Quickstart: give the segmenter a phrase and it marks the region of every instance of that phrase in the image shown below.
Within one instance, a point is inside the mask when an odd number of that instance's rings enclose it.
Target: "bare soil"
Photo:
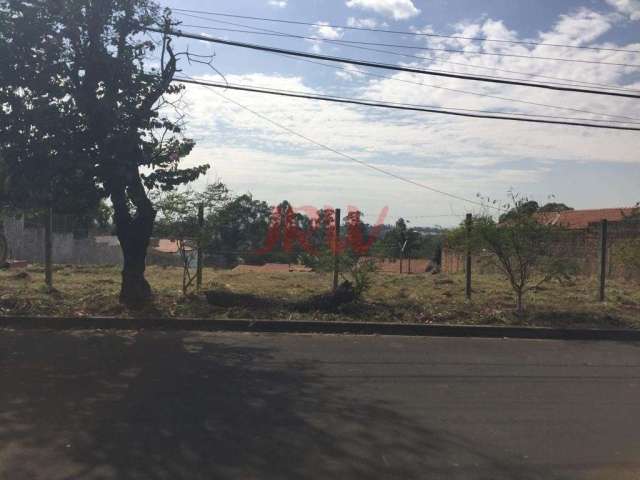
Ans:
[[[75,266],[57,266],[54,275],[55,292],[50,293],[45,289],[43,267],[32,266],[23,271],[0,271],[0,315],[93,316],[156,316],[176,318],[202,317],[206,318],[299,319],[467,324],[629,328],[640,328],[640,284],[609,280],[606,303],[597,302],[597,284],[595,278],[577,278],[569,282],[546,284],[526,296],[527,313],[520,317],[514,314],[514,296],[505,280],[498,275],[476,275],[473,279],[473,300],[469,304],[464,297],[464,277],[460,275],[403,274],[377,273],[373,285],[360,301],[343,304],[334,309],[314,308],[313,299],[329,292],[331,284],[331,275],[311,272],[240,272],[229,270],[204,269],[204,292],[183,296],[181,291],[182,273],[180,268],[152,266],[148,268],[147,277],[155,292],[154,303],[141,310],[130,311],[118,303],[120,273],[117,267]],[[225,301],[218,305],[208,302],[205,291],[225,291]]]

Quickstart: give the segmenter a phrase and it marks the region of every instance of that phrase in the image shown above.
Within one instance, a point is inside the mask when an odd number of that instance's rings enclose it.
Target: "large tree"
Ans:
[[[168,29],[174,25],[167,10],[163,13],[153,0],[33,0],[29,2],[14,0],[0,0],[1,21],[10,33],[0,36],[0,56],[8,53],[13,56],[4,68],[9,72],[2,86],[20,110],[30,111],[35,105],[40,110],[54,109],[49,124],[59,116],[67,134],[60,154],[52,157],[43,152],[36,155],[34,167],[24,170],[34,175],[44,171],[36,167],[51,164],[51,171],[60,172],[66,167],[85,188],[71,198],[108,197],[113,205],[114,220],[124,259],[122,274],[121,301],[128,304],[142,303],[152,297],[151,289],[144,276],[146,255],[156,213],[147,193],[153,189],[170,190],[179,185],[190,182],[206,171],[207,166],[179,168],[180,159],[190,152],[194,142],[182,136],[180,119],[167,116],[168,96],[179,93],[182,87],[172,84],[180,55],[173,50],[169,35],[154,39],[145,30],[150,27]],[[32,69],[33,58],[46,50],[55,46],[56,51],[46,55],[38,71]],[[34,93],[28,98],[24,96],[26,76],[30,72],[38,80],[29,85]],[[19,161],[9,152],[8,161],[10,174],[19,170]],[[154,51],[159,51],[159,66],[149,69],[146,64]],[[24,128],[37,128],[43,123],[34,114]],[[3,103],[3,110],[8,118],[15,117],[15,107]],[[24,48],[18,51],[13,46],[16,34],[23,40]],[[6,150],[4,141],[0,148]]]
[[[209,243],[209,250],[212,255],[222,253],[230,263],[237,261],[238,257],[250,252],[249,257],[265,257],[256,253],[264,246],[265,239],[268,237],[270,221],[274,209],[265,202],[254,199],[251,194],[247,193],[234,198],[213,214],[209,221],[211,225],[211,239]]]
[[[7,208],[25,210],[39,210],[50,207],[61,213],[76,213],[95,208],[98,204],[99,196],[92,184],[92,179],[88,170],[77,166],[71,153],[74,147],[74,139],[82,132],[80,116],[70,101],[64,79],[68,68],[64,61],[65,49],[62,39],[54,35],[58,25],[54,17],[44,8],[36,3],[0,0],[0,203]]]

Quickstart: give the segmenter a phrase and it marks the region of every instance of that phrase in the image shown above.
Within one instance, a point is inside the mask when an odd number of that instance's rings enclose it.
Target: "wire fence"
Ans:
[[[602,262],[602,223],[594,223],[585,228],[566,230],[559,235],[550,255],[564,258],[573,265],[577,274],[584,276],[594,276],[600,274]],[[640,223],[607,222],[605,253],[606,278],[631,278],[640,279],[640,271],[633,261],[634,252],[640,252]],[[463,252],[451,249],[445,247],[442,262],[442,270],[446,273],[461,273],[465,271],[465,256]],[[490,260],[492,256],[488,253],[474,254],[473,263],[474,271],[479,274],[497,273],[498,269]]]

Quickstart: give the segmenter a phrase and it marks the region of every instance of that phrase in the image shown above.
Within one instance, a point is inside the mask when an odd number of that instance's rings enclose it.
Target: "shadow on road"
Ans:
[[[178,333],[79,334],[4,332],[3,344],[9,346],[0,356],[0,478],[165,479],[284,479],[293,478],[342,479],[363,478],[400,479],[415,478],[552,480],[553,474],[527,469],[522,462],[495,458],[483,452],[482,447],[425,427],[395,406],[365,398],[356,398],[322,376],[311,362],[281,360],[276,349],[251,346],[215,336],[201,337]]]

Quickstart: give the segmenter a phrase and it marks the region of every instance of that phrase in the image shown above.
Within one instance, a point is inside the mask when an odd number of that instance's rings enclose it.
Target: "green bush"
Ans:
[[[553,279],[565,280],[575,272],[575,265],[557,248],[564,230],[560,227],[546,224],[537,218],[528,200],[513,196],[513,208],[509,210],[509,215],[501,215],[501,221],[497,222],[489,215],[474,217],[469,233],[464,223],[449,233],[447,241],[449,247],[461,252],[468,249],[475,255],[482,255],[498,269],[506,278],[515,294],[516,306],[518,314],[524,312],[524,297],[526,293],[539,287],[544,283]]]
[[[373,277],[378,268],[376,261],[374,259],[361,256],[349,249],[338,254],[338,268],[339,274],[344,281],[350,282],[353,286],[356,298],[360,298],[373,285]],[[313,264],[315,269],[319,271],[329,272],[333,272],[335,259],[332,251],[328,249],[321,251],[315,258],[315,261],[311,262],[307,260],[306,264]]]
[[[619,265],[626,279],[636,278],[635,279],[640,278],[640,238],[622,240],[615,244],[612,253],[612,263],[617,266]]]

